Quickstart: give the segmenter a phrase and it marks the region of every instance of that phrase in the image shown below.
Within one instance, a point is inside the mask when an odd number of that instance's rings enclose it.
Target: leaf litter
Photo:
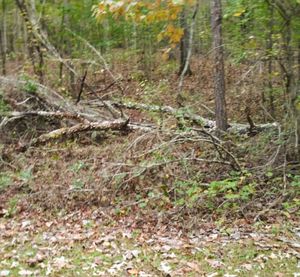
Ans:
[[[120,222],[112,222],[111,226],[105,226],[103,220],[94,216],[92,211],[77,211],[79,212],[64,215],[60,217],[46,216],[42,214],[22,213],[12,218],[0,218],[0,276],[137,276],[253,276],[258,272],[265,272],[271,276],[277,276],[296,275],[300,273],[299,262],[299,236],[294,232],[289,232],[277,234],[270,232],[269,227],[257,230],[248,226],[240,226],[227,231],[212,224],[208,227],[204,225],[202,230],[188,234],[170,226],[152,226],[148,225],[140,228],[134,228],[124,224],[125,218]]]

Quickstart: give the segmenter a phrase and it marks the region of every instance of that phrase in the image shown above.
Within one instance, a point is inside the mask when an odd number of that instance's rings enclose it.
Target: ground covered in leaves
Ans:
[[[248,224],[243,221],[237,221],[229,226],[203,222],[202,228],[186,233],[167,225],[144,223],[139,226],[134,215],[123,217],[109,217],[103,209],[92,208],[69,213],[60,212],[52,215],[45,213],[19,211],[12,215],[9,210],[2,209],[2,217],[0,221],[0,276],[212,276],[299,276],[300,272],[299,254],[300,242],[300,230],[296,228],[297,223],[265,225],[261,223],[254,225]]]
[[[179,157],[191,149],[204,157],[212,149],[199,144],[191,145],[187,142],[172,145],[173,141],[159,133],[149,134],[131,134],[129,138],[112,133],[99,136],[97,141],[86,136],[30,149],[24,153],[14,153],[3,157],[0,184],[0,276],[228,276],[300,276],[300,235],[298,209],[293,198],[282,198],[283,180],[271,172],[261,173],[259,180],[250,170],[242,172],[237,176],[227,164],[205,165],[183,163],[171,163],[166,158],[173,153]],[[294,185],[299,183],[295,178],[286,185],[285,191],[296,193]],[[220,182],[214,181],[223,171]],[[247,153],[251,145],[243,144]],[[185,179],[187,176],[195,176],[195,179]],[[254,189],[248,193],[245,187]],[[176,139],[183,138],[181,132]],[[246,165],[248,161],[239,160]]]
[[[38,147],[31,147],[24,153],[17,151],[22,145],[41,134],[62,126],[67,123],[39,118],[21,120],[1,132],[0,157],[0,276],[218,276],[300,276],[300,231],[299,227],[300,191],[299,165],[286,159],[286,146],[282,143],[283,135],[280,130],[257,134],[229,135],[219,140],[182,116],[182,112],[200,114],[210,119],[213,115],[213,99],[209,61],[196,67],[205,70],[188,78],[181,103],[184,107],[176,116],[147,111],[125,110],[131,122],[147,124],[158,128],[145,132],[112,131],[102,132],[89,132],[48,143]],[[114,87],[103,96],[104,100],[111,94],[116,100],[176,107],[177,76],[174,72],[171,79],[162,78],[162,72],[170,69],[158,67],[156,80],[146,81],[144,77],[124,71],[121,82],[124,87],[123,96]],[[235,71],[233,67],[228,69],[229,121],[246,122],[244,106],[250,106],[255,122],[266,122],[263,109],[257,103],[261,93],[256,83],[238,85],[236,76],[248,75],[246,68]],[[19,103],[28,104],[31,110],[44,108],[40,101],[35,106],[27,101],[38,88],[27,76],[23,88],[8,88],[0,99],[0,110],[3,114],[18,107]],[[100,76],[93,77],[89,76],[88,80],[104,93],[111,84],[111,80],[100,81]],[[64,87],[53,87],[63,95],[70,97]],[[82,102],[90,100],[85,91]]]

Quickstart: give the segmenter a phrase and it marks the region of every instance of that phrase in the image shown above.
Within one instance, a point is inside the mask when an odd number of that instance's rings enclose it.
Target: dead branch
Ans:
[[[37,82],[30,80],[31,83],[36,87],[36,91],[30,93],[33,95],[38,97],[48,105],[52,110],[56,110],[62,112],[77,114],[91,122],[98,121],[108,120],[112,117],[109,116],[101,110],[97,109],[92,109],[86,105],[76,105],[67,99],[66,99],[54,90],[47,87]],[[11,87],[17,89],[19,93],[22,93],[22,87],[24,87],[28,81],[20,80],[14,77],[8,77],[0,76],[0,83],[1,87]]]
[[[87,76],[87,72],[89,71],[86,70],[82,79],[81,82],[80,90],[76,101],[76,104],[78,104],[81,99],[81,96],[84,88],[85,80]]]

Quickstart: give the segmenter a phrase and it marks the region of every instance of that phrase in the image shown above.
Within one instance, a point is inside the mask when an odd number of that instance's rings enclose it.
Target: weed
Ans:
[[[0,192],[5,189],[9,186],[11,185],[12,181],[11,177],[9,177],[11,176],[5,173],[1,173],[0,176]]]
[[[72,188],[76,190],[77,188],[77,190],[79,189],[83,189],[85,185],[83,181],[81,179],[77,179],[73,181],[72,184]]]
[[[30,182],[33,178],[32,172],[32,168],[28,168],[30,169],[26,169],[19,172],[19,178],[25,183],[26,183]]]
[[[37,92],[37,86],[33,81],[29,80],[28,80],[23,87],[24,91],[30,94],[33,94]]]
[[[78,173],[82,168],[83,170],[86,166],[86,164],[82,161],[78,161],[76,162],[70,166],[70,170],[74,173]]]
[[[17,197],[13,197],[8,201],[7,210],[5,215],[6,216],[4,217],[11,218],[15,215],[16,215],[17,211],[17,208],[19,199]]]
[[[3,97],[1,90],[0,92],[0,113],[2,114],[7,112],[11,110],[10,109],[9,105],[8,105]]]
[[[201,194],[202,190],[197,182],[193,181],[177,181],[175,184],[175,204],[179,206],[181,206],[185,205],[191,208],[194,204],[199,198]]]
[[[31,94],[35,94],[37,92],[38,86],[30,77],[25,74],[22,77],[22,78],[25,82],[25,83],[22,88],[25,92]]]

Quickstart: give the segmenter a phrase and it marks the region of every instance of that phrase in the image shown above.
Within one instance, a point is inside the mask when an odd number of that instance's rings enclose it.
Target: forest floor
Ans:
[[[211,276],[294,276],[300,276],[299,184],[300,180],[296,165],[285,161],[280,131],[260,133],[254,136],[242,135],[227,135],[218,148],[211,137],[203,137],[201,133],[190,132],[196,125],[188,121],[182,122],[173,116],[144,111],[126,110],[131,122],[152,124],[160,127],[152,132],[88,132],[27,149],[23,154],[17,150],[21,143],[69,123],[37,118],[21,120],[1,133],[0,156],[0,276]],[[113,82],[103,73],[90,77],[89,83],[102,92],[104,100],[131,101],[144,104],[177,106],[176,94],[178,80],[172,63],[157,68],[151,81],[146,81],[139,71],[128,70],[119,58],[120,64],[114,65],[122,74],[124,96],[114,87],[106,90]],[[242,79],[247,77],[247,69],[228,66],[228,108],[230,122],[247,123],[244,107],[249,106],[254,120],[259,123],[269,122],[262,105],[258,105],[261,96],[257,83],[248,83]],[[184,110],[212,119],[213,99],[210,62],[205,60],[198,65],[193,65],[200,73],[187,78],[183,95]],[[5,114],[6,110],[23,109],[20,104],[28,102],[28,93],[35,95],[37,88],[26,75],[24,86],[6,89],[0,99],[0,109]],[[55,80],[49,80],[48,86],[58,91],[73,103],[77,96],[67,94],[67,86],[52,86]],[[237,159],[241,168],[237,171],[228,153]],[[91,95],[84,91],[83,101]],[[38,102],[33,108],[45,107]],[[163,78],[173,72],[169,79]],[[278,114],[281,108],[278,104]]]
[[[217,227],[216,223],[203,223],[201,228],[187,234],[167,225],[157,225],[150,223],[139,226],[135,215],[110,219],[103,210],[94,208],[67,213],[49,214],[45,213],[18,211],[1,211],[6,214],[0,220],[0,276],[212,276],[278,276],[300,276],[299,252],[300,242],[300,233],[296,223],[287,225],[281,224],[270,224],[252,225],[237,221],[229,226]]]

